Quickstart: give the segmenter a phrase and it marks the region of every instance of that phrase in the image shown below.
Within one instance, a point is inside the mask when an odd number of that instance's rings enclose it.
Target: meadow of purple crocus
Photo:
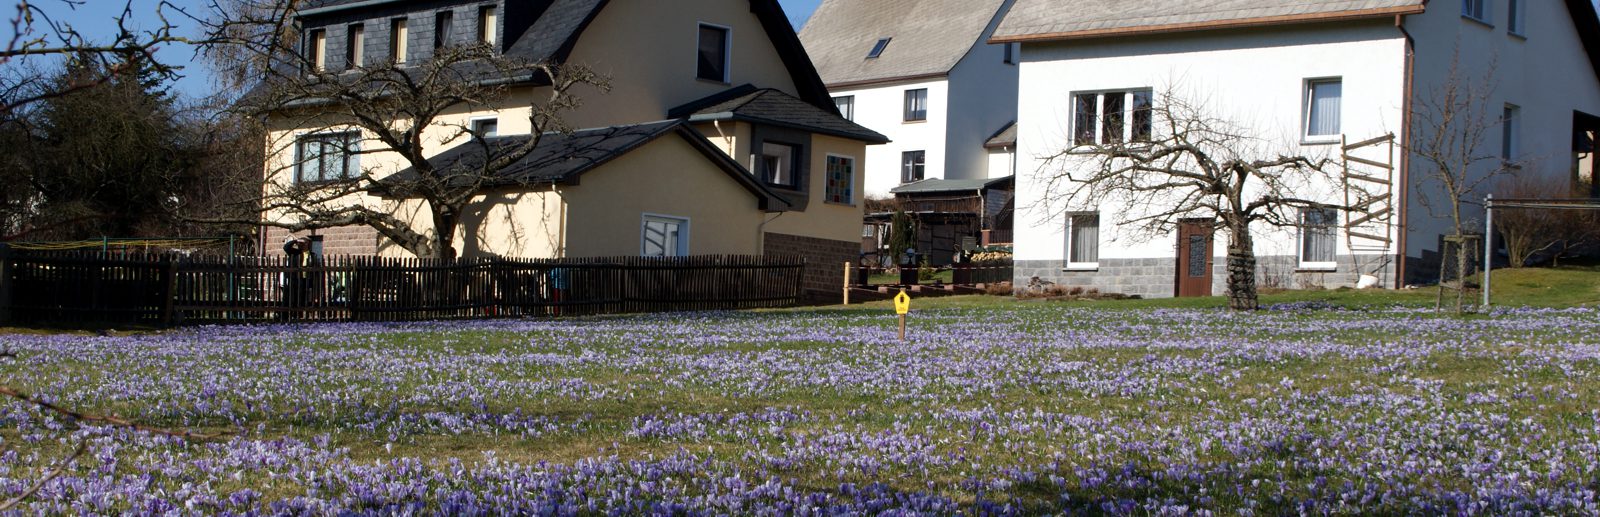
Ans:
[[[205,443],[95,426],[76,427],[19,402],[0,406],[0,499],[14,498],[81,440],[90,453],[19,506],[17,513],[336,514],[981,514],[1596,513],[1600,505],[1600,313],[1593,309],[1511,310],[1463,320],[1406,309],[1352,311],[1286,306],[1250,315],[1208,310],[1111,310],[1032,303],[919,311],[903,345],[884,311],[791,311],[644,316],[582,320],[300,325],[204,328],[131,336],[0,335],[18,358],[0,364],[6,384],[31,390],[65,406],[126,416],[157,425],[235,434]]]

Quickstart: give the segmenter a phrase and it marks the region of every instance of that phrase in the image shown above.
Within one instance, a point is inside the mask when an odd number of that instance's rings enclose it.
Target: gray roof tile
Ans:
[[[738,120],[782,126],[872,143],[888,143],[887,137],[833,113],[827,112],[777,89],[757,89],[749,85],[745,85],[674,109],[669,112],[670,118],[686,118],[692,122],[719,120]]]
[[[800,37],[823,79],[829,85],[883,80],[948,73],[976,45],[986,44],[980,40],[1006,0],[824,0],[800,32]],[[880,38],[893,38],[879,58],[867,59],[868,53]]]
[[[1181,28],[1187,26],[1266,18],[1311,16],[1381,9],[1421,8],[1426,0],[1147,0],[1135,3],[1124,0],[1084,0],[1069,2],[1057,0],[1017,0],[992,37],[1002,41],[1012,38],[1062,36],[1077,34],[1162,27]]]

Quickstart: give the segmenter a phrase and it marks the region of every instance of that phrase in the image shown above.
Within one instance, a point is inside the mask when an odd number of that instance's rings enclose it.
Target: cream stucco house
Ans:
[[[1225,237],[1213,234],[1211,220],[1186,221],[1159,235],[1138,235],[1124,223],[1165,207],[1148,206],[1125,212],[1103,206],[1047,206],[1054,193],[1049,178],[1064,173],[1051,157],[1079,143],[1134,142],[1153,131],[1147,109],[1167,92],[1206,107],[1210,115],[1237,123],[1272,151],[1334,159],[1351,165],[1327,184],[1305,185],[1297,194],[1341,205],[1355,183],[1367,193],[1359,210],[1289,213],[1299,225],[1285,228],[1260,227],[1254,239],[1263,281],[1287,287],[1351,286],[1367,275],[1390,287],[1433,281],[1443,236],[1451,231],[1449,220],[1425,204],[1426,199],[1440,200],[1438,186],[1422,161],[1403,150],[1427,136],[1413,117],[1421,100],[1455,78],[1488,83],[1474,105],[1490,115],[1481,152],[1500,158],[1481,167],[1515,166],[1519,175],[1538,175],[1593,186],[1596,171],[1589,157],[1600,120],[1600,24],[1590,0],[1163,0],[1134,6],[1119,0],[1078,1],[1018,0],[994,33],[993,44],[1021,44],[1016,232],[1017,280],[1026,283],[1033,278],[1144,296],[1207,295],[1224,292]],[[1357,144],[1391,134],[1395,139],[1364,146]]]
[[[838,286],[839,264],[857,256],[868,146],[888,139],[840,116],[776,0],[555,0],[533,1],[497,0],[324,0],[312,2],[297,15],[310,62],[333,69],[353,69],[382,60],[423,64],[439,46],[483,41],[506,55],[531,62],[580,63],[609,78],[611,91],[579,90],[583,105],[563,115],[572,132],[545,134],[535,151],[488,184],[464,216],[456,241],[461,254],[545,258],[631,255],[800,254],[808,259],[808,285],[820,289]],[[337,116],[310,108],[272,117],[269,173],[309,179],[350,169],[408,175],[400,160],[381,154],[333,155],[327,139],[359,149],[366,135],[348,128]],[[514,81],[514,89],[499,105],[455,107],[422,140],[431,164],[474,159],[479,137],[490,147],[515,145],[530,139],[529,100],[548,94],[549,86],[533,78],[490,78]],[[324,253],[404,254],[366,226],[316,230]],[[373,194],[361,199],[413,222],[415,230],[431,231],[426,204]],[[263,234],[270,250],[287,232],[270,228]]]

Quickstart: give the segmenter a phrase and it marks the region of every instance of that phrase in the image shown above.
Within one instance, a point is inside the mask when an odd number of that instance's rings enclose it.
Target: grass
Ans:
[[[441,470],[452,459],[478,469],[491,451],[499,462],[566,465],[606,458],[645,462],[686,454],[708,469],[678,481],[689,493],[727,468],[755,481],[775,479],[798,491],[837,495],[841,484],[881,482],[901,492],[925,492],[973,507],[979,500],[1014,502],[1027,512],[1104,511],[1102,501],[1178,501],[1192,509],[1296,514],[1296,501],[1342,501],[1344,485],[1411,494],[1333,513],[1431,513],[1416,504],[1446,502],[1441,487],[1506,486],[1505,501],[1517,501],[1517,490],[1554,492],[1594,482],[1586,473],[1600,467],[1600,433],[1590,413],[1600,402],[1600,364],[1589,354],[1600,326],[1592,314],[1499,314],[1457,319],[1388,308],[1434,306],[1436,290],[1269,292],[1264,305],[1304,302],[1382,310],[1227,313],[1222,298],[1048,302],[981,296],[916,299],[909,343],[895,342],[890,302],[721,314],[611,317],[555,321],[195,329],[106,337],[33,333],[0,335],[24,360],[0,364],[5,382],[44,393],[82,409],[128,415],[160,425],[244,430],[246,440],[318,439],[348,455],[315,466],[318,476],[289,477],[272,468],[226,469],[229,447],[187,448],[164,443],[103,443],[72,476],[105,476],[92,470],[108,458],[142,490],[179,492],[181,487],[261,487],[268,500],[308,494],[336,499],[355,489],[353,479],[370,473],[402,486],[416,473],[385,470],[391,462],[412,457]],[[1568,307],[1600,304],[1600,267],[1495,271],[1498,305]],[[42,471],[65,441],[18,419],[15,407],[0,437],[15,455],[0,455],[0,478]],[[529,434],[503,420],[447,425],[431,419],[499,418],[514,413],[551,421],[551,429]],[[783,421],[729,420],[779,410],[806,415]],[[649,418],[678,424],[672,433],[639,435]],[[66,505],[81,493],[68,489],[39,496]],[[1383,470],[1406,461],[1438,469]],[[480,477],[484,492],[513,490]],[[1560,506],[1524,506],[1522,510],[1563,513]],[[433,487],[395,493],[437,494]],[[1334,493],[1313,488],[1322,478]]]

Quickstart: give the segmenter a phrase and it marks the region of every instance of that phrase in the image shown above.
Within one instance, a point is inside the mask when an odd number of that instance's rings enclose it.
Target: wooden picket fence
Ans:
[[[662,258],[628,257],[553,259],[468,258],[447,260],[358,256],[332,256],[296,264],[284,257],[186,257],[166,255],[108,256],[96,253],[39,253],[0,249],[0,324],[91,326],[120,325],[157,326],[293,321],[392,321],[563,316],[763,308],[795,305],[801,298],[804,263],[797,257],[713,256]]]

